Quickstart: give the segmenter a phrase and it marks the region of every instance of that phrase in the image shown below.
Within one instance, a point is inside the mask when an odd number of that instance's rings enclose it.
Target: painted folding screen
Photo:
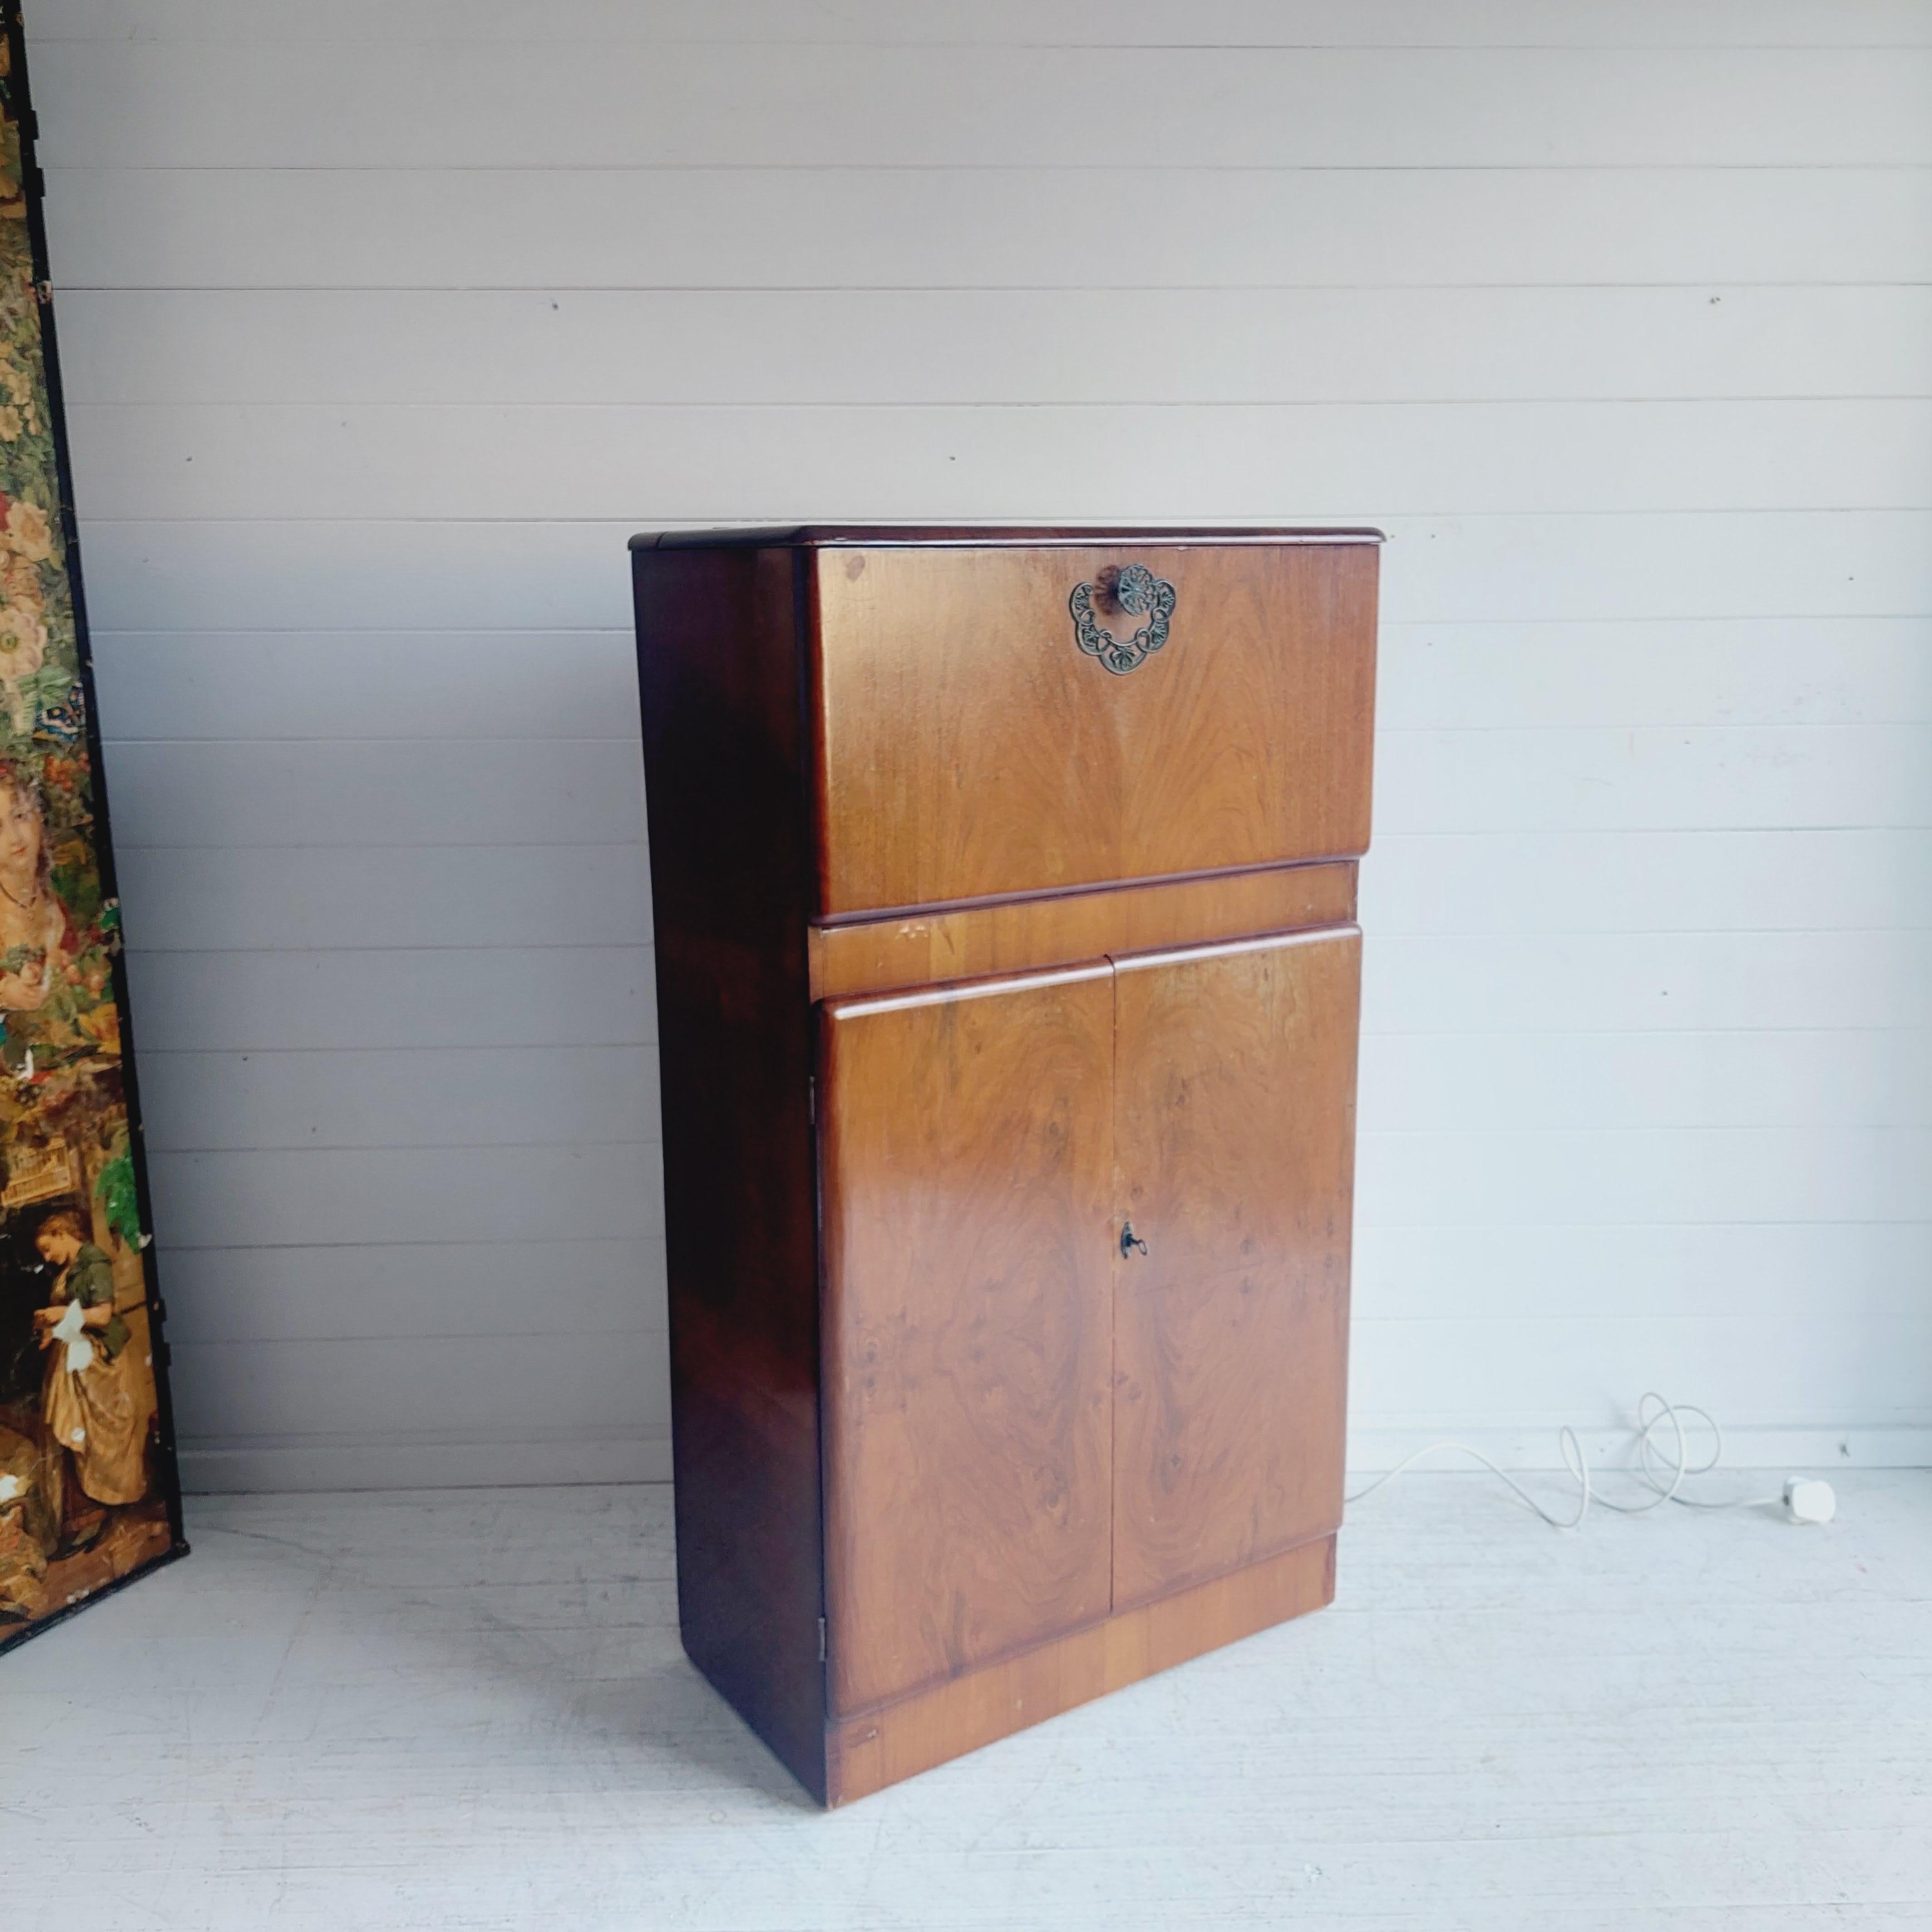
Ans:
[[[101,1592],[184,1551],[133,1070],[119,926],[82,607],[19,14],[8,0],[0,94],[4,151],[0,153],[0,1648],[34,1633]]]

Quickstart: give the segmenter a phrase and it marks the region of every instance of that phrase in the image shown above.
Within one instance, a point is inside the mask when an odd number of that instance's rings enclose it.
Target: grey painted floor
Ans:
[[[8,1927],[257,1932],[284,1928],[774,1928],[1330,1927],[1418,1932],[1932,1928],[1932,1473],[1841,1474],[1839,1520],[1825,1529],[1788,1527],[1771,1510],[1596,1519],[1580,1534],[1550,1532],[1480,1476],[1416,1474],[1356,1508],[1344,1536],[1337,1604],[827,1817],[814,1810],[683,1661],[675,1636],[668,1490],[652,1487],[203,1498],[191,1508],[192,1558],[0,1660],[0,1893]]]

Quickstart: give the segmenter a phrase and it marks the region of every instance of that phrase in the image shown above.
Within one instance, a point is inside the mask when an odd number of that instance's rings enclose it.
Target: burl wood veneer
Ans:
[[[831,529],[640,537],[633,545],[657,937],[681,1626],[689,1655],[818,1798],[836,1804],[1331,1598],[1341,1488],[1360,948],[1354,863],[1367,844],[1378,537],[1373,532]]]

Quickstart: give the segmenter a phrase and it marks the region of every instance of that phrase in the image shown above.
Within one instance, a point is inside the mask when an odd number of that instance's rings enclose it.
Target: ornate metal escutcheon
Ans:
[[[1084,581],[1074,589],[1069,600],[1078,648],[1118,675],[1130,673],[1166,643],[1177,597],[1174,584],[1157,577],[1144,564],[1135,563],[1122,567],[1111,585],[1113,599],[1127,615],[1146,620],[1124,640],[1100,623],[1094,610],[1096,584]]]

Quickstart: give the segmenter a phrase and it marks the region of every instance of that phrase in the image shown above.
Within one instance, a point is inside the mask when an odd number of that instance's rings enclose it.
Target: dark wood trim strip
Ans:
[[[1387,534],[1373,527],[1157,527],[872,525],[688,528],[635,535],[629,541],[633,550],[744,545],[756,548],[887,548],[915,545],[923,548],[1064,548],[1190,544],[1382,544]]]
[[[960,912],[975,912],[1035,902],[1114,893],[1129,888],[1204,883],[1252,874],[1274,874],[1314,866],[1359,862],[1364,851],[1342,852],[1168,873],[1153,873],[955,899],[880,907],[814,916],[813,926],[828,929],[850,926],[867,926]]]
[[[926,912],[811,928],[808,942],[811,998],[818,1000],[1074,964],[1121,953],[1149,951],[1352,922],[1355,912],[1357,867],[1352,860],[1234,871]]]

